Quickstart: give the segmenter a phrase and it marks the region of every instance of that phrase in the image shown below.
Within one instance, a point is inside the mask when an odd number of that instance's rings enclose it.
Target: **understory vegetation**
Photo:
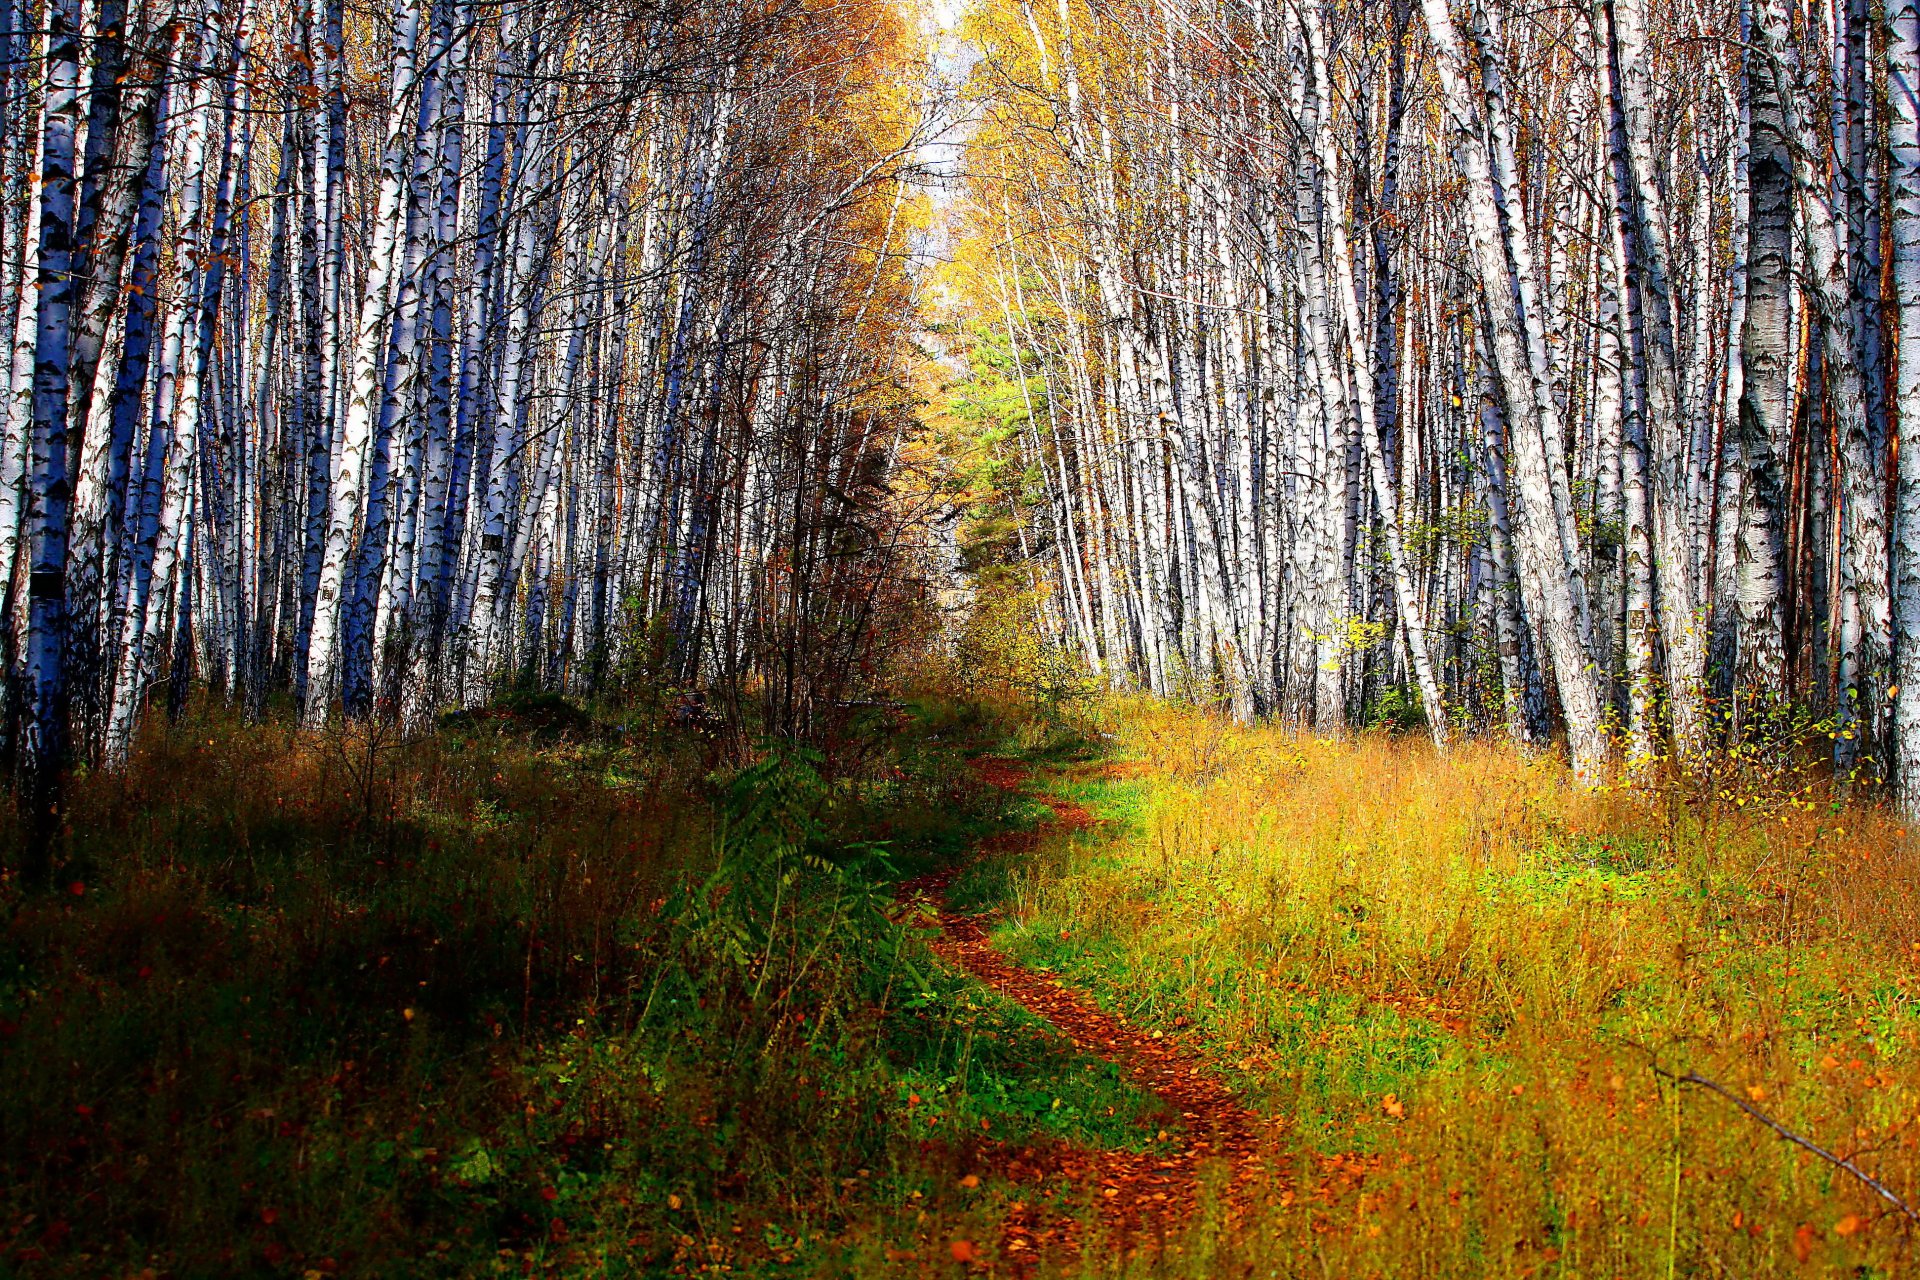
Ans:
[[[1911,1264],[1910,1218],[1858,1178],[1768,1129],[1769,1119],[1913,1201],[1920,1098],[1920,1012],[1915,1005],[1920,922],[1909,833],[1888,811],[1838,795],[1793,744],[1719,759],[1696,776],[1595,792],[1575,789],[1563,764],[1496,747],[1460,746],[1442,758],[1420,743],[1377,734],[1337,740],[1233,726],[1201,713],[1133,701],[1110,709],[1111,760],[1062,772],[1055,785],[1108,822],[1046,843],[1035,857],[979,867],[970,890],[1005,909],[996,941],[1013,955],[1093,992],[1128,1019],[1190,1036],[1257,1109],[1288,1118],[1277,1167],[1245,1238],[1221,1254],[1195,1246],[1199,1274],[1482,1276],[1899,1275]]]
[[[716,1270],[845,1273],[971,1213],[958,1169],[978,1142],[1140,1144],[1152,1100],[1124,1085],[1111,1065],[1072,1053],[1036,1021],[932,964],[917,920],[894,905],[892,883],[1032,814],[960,767],[996,730],[972,712],[931,704],[903,711],[831,758],[803,748],[768,749],[744,769],[717,762],[710,744],[634,734],[554,699],[528,699],[453,718],[426,736],[306,735],[286,726],[246,726],[209,707],[145,735],[128,771],[76,783],[59,892],[23,894],[9,881],[0,950],[0,1275],[314,1275],[657,1274]]]
[[[0,1273],[23,1275],[947,1275],[1012,1272],[1000,1224],[1039,1193],[1090,1221],[1095,1187],[1032,1186],[1032,1152],[1162,1148],[1177,1117],[1108,1064],[938,960],[901,884],[1047,814],[1035,798],[983,785],[966,765],[988,751],[1025,761],[1031,793],[1082,806],[1098,821],[987,844],[950,891],[1006,954],[1191,1049],[1258,1114],[1282,1117],[1238,1229],[1224,1230],[1218,1201],[1146,1254],[1107,1248],[1094,1233],[1039,1274],[1443,1276],[1900,1275],[1911,1248],[1900,1200],[1915,1186],[1920,919],[1907,834],[1890,811],[1835,793],[1791,742],[1660,783],[1584,792],[1560,762],[1494,746],[1430,747],[1386,732],[1320,739],[1154,702],[1015,694],[1058,682],[987,661],[968,669],[974,698],[885,706],[836,751],[764,746],[743,766],[693,735],[660,736],[546,697],[507,701],[407,739],[243,725],[209,706],[147,732],[129,770],[76,784],[58,893],[9,894],[0,973]],[[1895,1197],[1769,1130],[1767,1120],[1849,1162]]]

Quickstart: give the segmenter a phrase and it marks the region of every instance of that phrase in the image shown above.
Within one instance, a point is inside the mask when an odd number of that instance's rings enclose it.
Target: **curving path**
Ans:
[[[1203,1058],[1174,1039],[1130,1025],[1052,977],[1020,966],[993,947],[981,919],[951,908],[946,893],[963,867],[956,865],[906,883],[901,896],[927,904],[941,930],[932,947],[938,956],[1051,1024],[1079,1050],[1116,1064],[1132,1084],[1159,1097],[1177,1118],[1183,1140],[1171,1155],[1063,1147],[1009,1151],[996,1158],[996,1168],[1021,1183],[1060,1179],[1097,1205],[1102,1232],[1120,1250],[1150,1252],[1193,1221],[1201,1209],[1202,1166],[1224,1161],[1227,1179],[1221,1203],[1230,1222],[1242,1216],[1255,1189],[1279,1193],[1279,1179],[1265,1176],[1261,1135],[1271,1125],[1247,1109],[1211,1074]],[[1016,1201],[1002,1228],[1001,1257],[1018,1270],[1027,1270],[1044,1257],[1080,1252],[1079,1221],[1055,1209]],[[1004,834],[982,843],[975,856],[1016,852],[1063,828],[1088,828],[1098,822],[1084,808],[1058,798],[1034,795],[1053,810],[1053,819],[1035,831]],[[991,756],[974,762],[983,783],[1026,794],[1027,769],[1017,762]]]

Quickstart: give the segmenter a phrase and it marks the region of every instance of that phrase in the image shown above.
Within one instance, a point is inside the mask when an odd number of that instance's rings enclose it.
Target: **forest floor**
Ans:
[[[1555,761],[1470,744],[1443,758],[1400,736],[1315,739],[1150,704],[1114,704],[1065,721],[930,700],[864,728],[832,755],[773,748],[742,769],[712,745],[536,698],[457,718],[418,738],[312,737],[202,712],[148,735],[129,773],[81,780],[58,894],[0,886],[0,1276],[368,1275],[1901,1276],[1913,1263],[1907,1209],[1920,1176],[1920,868],[1894,814],[1835,793],[1792,751],[1595,793],[1574,790]]]
[[[939,881],[947,955],[1109,1056],[1146,1092],[1168,1093],[1149,1046],[1178,1045],[1175,1074],[1207,1097],[1192,1132],[1232,1134],[1231,1159],[1215,1162],[1174,1214],[1131,1214],[1156,1239],[1132,1249],[1121,1221],[1067,1273],[1436,1276],[1906,1275],[1914,1265],[1911,1208],[1920,1179],[1920,912],[1914,849],[1896,813],[1830,787],[1815,744],[1786,744],[1591,792],[1574,789],[1558,761],[1467,743],[1445,757],[1391,734],[1319,739],[1144,703],[1111,709],[1099,751],[1080,759],[1040,760],[1020,783],[1057,816],[1022,841],[998,841]],[[1011,786],[1018,772],[994,763],[987,776]]]
[[[1174,1036],[1130,1025],[1054,977],[1013,962],[989,939],[996,912],[973,913],[954,909],[947,892],[970,862],[955,862],[902,884],[901,898],[932,913],[941,933],[930,945],[940,960],[970,975],[995,995],[1017,1004],[1065,1036],[1074,1049],[1115,1064],[1129,1083],[1163,1103],[1176,1139],[1163,1127],[1155,1137],[1172,1150],[1086,1149],[1066,1145],[982,1152],[983,1163],[1015,1184],[1034,1188],[1037,1194],[1011,1204],[999,1236],[999,1256],[1011,1270],[1024,1271],[1054,1261],[1078,1259],[1090,1244],[1123,1256],[1153,1256],[1196,1222],[1208,1197],[1218,1197],[1229,1233],[1241,1226],[1251,1197],[1281,1195],[1285,1181],[1262,1160],[1260,1130],[1275,1121],[1254,1116],[1214,1075],[1210,1064]],[[975,850],[978,857],[1016,858],[1058,833],[1092,829],[1100,821],[1072,800],[1040,792],[1052,816],[1040,826],[990,837]],[[998,756],[982,756],[973,763],[983,783],[1023,794],[1031,773],[1023,763]],[[1057,1188],[1098,1188],[1094,1222],[1052,1208]],[[971,1259],[974,1249],[967,1241],[955,1253]],[[1207,1169],[1216,1167],[1224,1176],[1204,1179]]]

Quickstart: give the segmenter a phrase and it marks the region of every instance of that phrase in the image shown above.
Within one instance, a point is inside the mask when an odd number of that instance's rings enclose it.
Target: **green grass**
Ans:
[[[206,712],[148,735],[127,774],[79,781],[59,892],[26,896],[8,881],[0,946],[0,1275],[674,1275],[956,1275],[950,1240],[993,1241],[1008,1206],[1037,1192],[1004,1176],[1009,1151],[1155,1148],[1162,1106],[1023,1011],[938,962],[891,886],[1017,831],[959,874],[950,901],[991,914],[996,945],[1139,1026],[1180,1034],[1258,1111],[1289,1118],[1273,1152],[1298,1192],[1229,1239],[1205,1227],[1155,1263],[1088,1253],[1087,1273],[1428,1276],[1902,1275],[1908,1247],[1896,1221],[1843,1173],[1784,1144],[1719,1098],[1660,1077],[1697,1069],[1811,1138],[1851,1153],[1904,1194],[1920,1186],[1920,878],[1893,816],[1770,776],[1697,789],[1577,793],[1553,765],[1469,744],[1443,760],[1404,740],[1317,742],[1151,706],[1109,712],[1107,745],[1046,717],[1007,721],[962,702],[929,699],[826,755],[772,746],[746,762],[553,702],[499,707],[409,741],[303,735]],[[1100,824],[1062,831],[1041,802],[979,784],[967,760],[1011,753]],[[1085,1189],[1053,1188],[1070,1213]]]
[[[147,736],[128,774],[78,783],[60,893],[9,896],[0,949],[0,1274],[347,1275],[666,1274],[721,1266],[743,1274],[839,1273],[906,1249],[936,1257],[948,1231],[984,1233],[997,1191],[959,1185],[1000,1144],[1147,1145],[1159,1107],[1029,1016],[933,961],[918,921],[896,918],[891,881],[962,856],[982,837],[1038,820],[1034,805],[974,783],[965,762],[1000,732],[972,708],[921,708],[911,726],[843,753],[850,764],[782,751],[743,771],[719,765],[696,745],[629,735],[572,707],[544,705],[463,717],[415,741],[308,737],[207,712]]]
[[[1109,1149],[1144,1150],[1153,1144],[1155,1132],[1168,1120],[1162,1103],[1127,1084],[1112,1063],[1074,1051],[1059,1033],[1018,1006],[969,984],[951,995],[950,1020],[938,1030],[953,1041],[954,1055],[941,1045],[932,1062],[951,1067],[944,1075],[935,1075],[936,1066],[918,1064],[900,1072],[895,1083],[895,1100],[910,1112],[913,1125],[930,1137],[986,1138],[1018,1144],[1053,1139],[1076,1145]]]
[[[995,942],[1025,964],[1051,970],[1131,1021],[1187,1035],[1256,1109],[1290,1118],[1274,1158],[1293,1170],[1299,1195],[1259,1212],[1250,1232],[1202,1266],[1197,1246],[1142,1273],[1425,1276],[1897,1275],[1908,1249],[1897,1216],[1847,1175],[1785,1143],[1722,1099],[1658,1075],[1700,1071],[1812,1139],[1851,1154],[1910,1198],[1920,1191],[1920,995],[1910,848],[1888,813],[1823,795],[1815,773],[1791,762],[1721,764],[1712,776],[1586,795],[1569,787],[1559,766],[1469,744],[1438,761],[1421,745],[1374,735],[1339,743],[1223,727],[1195,713],[1133,705],[1112,714],[1127,770],[1064,767],[1043,782],[1108,822],[1094,832],[1061,833],[974,880],[974,900],[1003,910]]]

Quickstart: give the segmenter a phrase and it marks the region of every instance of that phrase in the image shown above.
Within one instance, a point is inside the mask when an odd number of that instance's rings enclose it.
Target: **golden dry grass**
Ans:
[[[1870,802],[1844,800],[1791,752],[1716,760],[1701,775],[1582,793],[1557,761],[1475,743],[1438,758],[1424,743],[1368,735],[1340,742],[1230,725],[1193,711],[1130,703],[1106,717],[1131,768],[1087,773],[1065,785],[1117,823],[1012,873],[1007,947],[1091,986],[1128,1013],[1202,1034],[1217,1061],[1263,1104],[1293,1116],[1288,1151],[1303,1192],[1269,1207],[1255,1238],[1229,1250],[1258,1274],[1586,1276],[1904,1274],[1911,1264],[1905,1219],[1857,1180],[1781,1139],[1722,1097],[1670,1079],[1696,1072],[1912,1198],[1920,1197],[1920,1061],[1914,992],[1920,933],[1914,846],[1897,816]]]

